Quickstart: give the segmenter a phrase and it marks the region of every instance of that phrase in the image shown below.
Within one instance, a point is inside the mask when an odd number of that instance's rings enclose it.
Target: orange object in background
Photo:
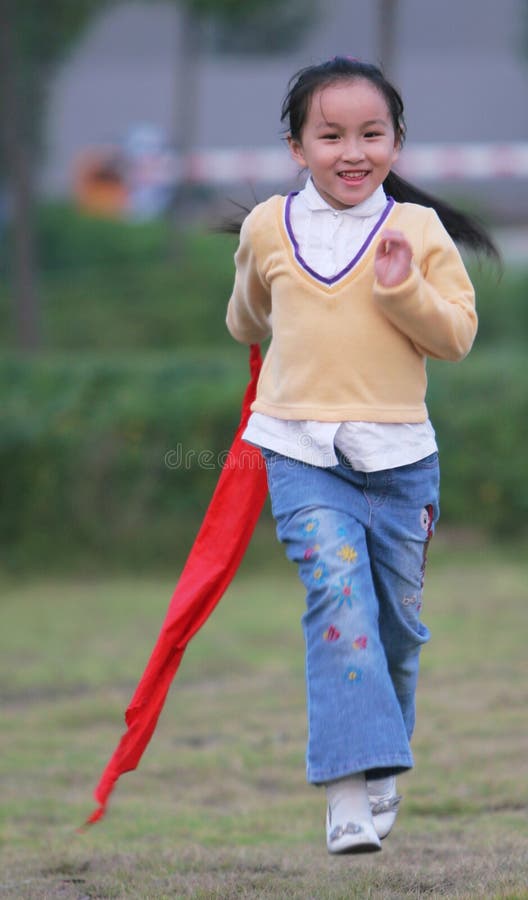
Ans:
[[[74,192],[77,204],[83,211],[103,216],[120,218],[125,215],[128,203],[128,191],[125,178],[125,163],[119,154],[113,149],[106,151],[102,149],[95,151],[87,151],[80,156],[75,166],[74,183]]]

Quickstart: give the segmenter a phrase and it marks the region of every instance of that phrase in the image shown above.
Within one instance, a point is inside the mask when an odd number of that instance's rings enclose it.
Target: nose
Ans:
[[[355,163],[364,160],[364,154],[361,142],[354,137],[349,137],[343,142],[342,149],[342,158],[348,162]]]

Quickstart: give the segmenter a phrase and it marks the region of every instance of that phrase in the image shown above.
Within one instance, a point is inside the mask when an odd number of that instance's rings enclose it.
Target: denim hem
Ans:
[[[414,762],[413,757],[408,755],[402,756],[396,756],[392,755],[389,757],[372,757],[364,762],[345,763],[339,766],[327,768],[323,774],[320,770],[315,770],[307,769],[307,782],[314,784],[322,784],[362,772],[368,772],[378,770],[390,770],[386,773],[398,774],[413,768]]]

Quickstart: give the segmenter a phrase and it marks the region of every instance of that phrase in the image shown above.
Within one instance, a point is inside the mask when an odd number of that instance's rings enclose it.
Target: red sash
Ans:
[[[243,399],[241,420],[212,498],[169,605],[163,625],[149,661],[125,714],[127,729],[103,772],[94,794],[99,806],[85,822],[91,825],[104,815],[109,797],[119,777],[124,773],[135,769],[154,731],[172,681],[176,673],[188,643],[209,617],[235,575],[252,535],[267,495],[267,479],[263,460],[259,450],[241,439],[249,416],[251,404],[255,396],[261,361],[259,345],[252,345],[250,351],[251,378]]]

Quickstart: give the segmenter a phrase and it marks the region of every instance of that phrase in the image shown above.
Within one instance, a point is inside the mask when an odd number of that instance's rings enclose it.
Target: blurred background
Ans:
[[[442,533],[458,538],[520,543],[528,533],[528,491],[525,448],[528,441],[528,378],[525,361],[528,326],[528,0],[445,0],[440,4],[409,0],[180,0],[129,2],[110,0],[46,0],[4,0],[0,33],[0,456],[1,472],[0,561],[5,571],[179,565],[190,546],[217,479],[222,454],[230,445],[247,376],[247,351],[230,340],[223,321],[231,289],[236,238],[216,229],[268,195],[297,188],[301,182],[285,148],[279,110],[289,79],[300,67],[341,53],[380,63],[403,93],[409,136],[397,168],[410,180],[476,214],[491,229],[504,257],[504,270],[466,258],[477,288],[481,328],[474,351],[462,365],[430,364],[429,409],[438,434],[444,474]],[[273,532],[268,511],[255,540],[259,548]]]

